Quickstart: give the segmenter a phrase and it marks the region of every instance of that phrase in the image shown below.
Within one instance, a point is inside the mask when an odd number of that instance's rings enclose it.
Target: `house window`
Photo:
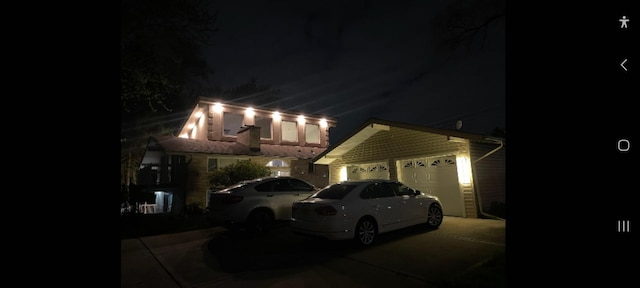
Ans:
[[[224,129],[223,134],[226,136],[236,136],[238,131],[242,127],[244,118],[244,115],[230,112],[224,112],[223,117],[223,125]]]
[[[298,134],[297,123],[292,121],[282,121],[282,141],[295,142],[299,141],[298,140]]]
[[[208,166],[207,170],[208,172],[212,172],[218,168],[218,159],[214,158],[209,158],[208,161]]]
[[[306,124],[305,129],[305,137],[306,143],[319,144],[320,142],[320,134],[319,125],[313,124]]]
[[[277,160],[272,160],[267,163],[266,166],[269,167],[289,167],[289,166],[286,162],[282,160],[276,159]]]
[[[272,119],[268,117],[255,116],[255,126],[260,127],[260,138],[265,139],[272,139]]]

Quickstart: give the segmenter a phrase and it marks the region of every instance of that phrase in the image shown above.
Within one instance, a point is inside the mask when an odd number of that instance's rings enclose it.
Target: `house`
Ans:
[[[499,138],[491,137],[454,130],[439,129],[417,125],[388,121],[374,118],[368,120],[358,129],[336,144],[325,150],[313,159],[313,164],[329,165],[329,182],[334,183],[345,180],[378,178],[398,180],[427,194],[438,196],[443,203],[444,215],[474,218],[485,216],[497,216],[487,213],[497,205],[505,205],[505,141]]]
[[[209,175],[215,170],[242,160],[251,160],[266,166],[271,170],[271,175],[286,175],[301,178],[319,187],[325,187],[329,183],[328,165],[314,165],[312,159],[326,150],[329,145],[329,129],[336,126],[336,122],[333,118],[290,111],[281,111],[250,106],[239,103],[223,103],[210,98],[198,98],[197,103],[185,121],[177,136],[157,136],[150,139],[144,155],[137,179],[137,186],[149,196],[145,203],[153,205],[152,213],[183,213],[185,209],[206,207],[208,201]]]

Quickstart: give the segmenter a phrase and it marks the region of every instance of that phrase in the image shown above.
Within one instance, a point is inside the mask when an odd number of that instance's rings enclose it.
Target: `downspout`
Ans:
[[[503,148],[504,144],[502,140],[497,139],[493,138],[485,138],[485,140],[489,140],[500,145],[472,162],[473,169],[475,174],[476,167],[475,169],[475,167],[476,163],[480,161],[494,153]],[[477,183],[475,183],[474,186],[474,190],[476,194],[476,197],[478,200],[479,205],[478,206],[480,214],[487,217],[504,221],[506,219],[484,212],[482,208],[482,202],[481,197],[479,192],[479,188]]]

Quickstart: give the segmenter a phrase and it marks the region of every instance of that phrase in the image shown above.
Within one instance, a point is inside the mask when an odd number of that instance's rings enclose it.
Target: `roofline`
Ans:
[[[378,124],[401,128],[426,132],[443,135],[463,138],[475,141],[488,141],[494,140],[504,141],[504,139],[499,139],[499,137],[490,137],[480,134],[445,129],[429,127],[422,125],[399,122],[372,117],[366,120],[359,128],[354,130],[336,144],[329,147],[324,151],[312,159],[312,162],[316,162],[332,151],[337,147],[341,145],[349,139],[368,126],[373,126],[373,124]]]
[[[209,104],[213,104],[217,102],[225,105],[229,105],[239,107],[252,107],[256,110],[263,112],[267,112],[276,111],[287,114],[296,115],[302,114],[306,116],[320,119],[325,118],[329,122],[331,122],[335,125],[337,122],[337,118],[324,115],[309,113],[303,111],[297,110],[292,110],[282,109],[274,107],[265,106],[255,105],[247,103],[233,101],[218,99],[220,98],[206,97],[202,96],[198,98],[197,102],[194,107],[194,109],[199,105],[203,103]]]

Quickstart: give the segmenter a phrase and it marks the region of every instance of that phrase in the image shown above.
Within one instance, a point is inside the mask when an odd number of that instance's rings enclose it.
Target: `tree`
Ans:
[[[170,113],[181,110],[186,87],[198,79],[205,79],[214,72],[208,65],[202,52],[203,47],[213,45],[212,40],[217,14],[210,10],[207,2],[200,0],[122,0],[121,5],[121,143],[122,182],[128,186],[134,176],[149,136],[169,133],[176,128],[163,117],[174,117]]]
[[[198,78],[205,79],[214,72],[209,68],[201,50],[204,45],[212,45],[212,38],[215,31],[216,13],[211,13],[207,2],[200,0],[175,1],[171,0],[122,0],[121,6],[121,109],[125,120],[134,120],[135,118],[153,115],[157,112],[170,112],[174,110],[175,104],[186,84]]]
[[[461,48],[465,49],[467,53],[472,52],[474,48],[481,49],[487,36],[487,31],[491,25],[498,24],[498,20],[505,18],[505,0],[458,0],[456,1],[448,1],[443,13],[441,13],[430,22],[433,26],[440,50],[452,54]]]
[[[213,188],[218,189],[230,186],[244,180],[248,180],[268,176],[270,175],[270,169],[265,166],[250,160],[243,160],[216,170],[212,174],[209,179],[210,185]]]

